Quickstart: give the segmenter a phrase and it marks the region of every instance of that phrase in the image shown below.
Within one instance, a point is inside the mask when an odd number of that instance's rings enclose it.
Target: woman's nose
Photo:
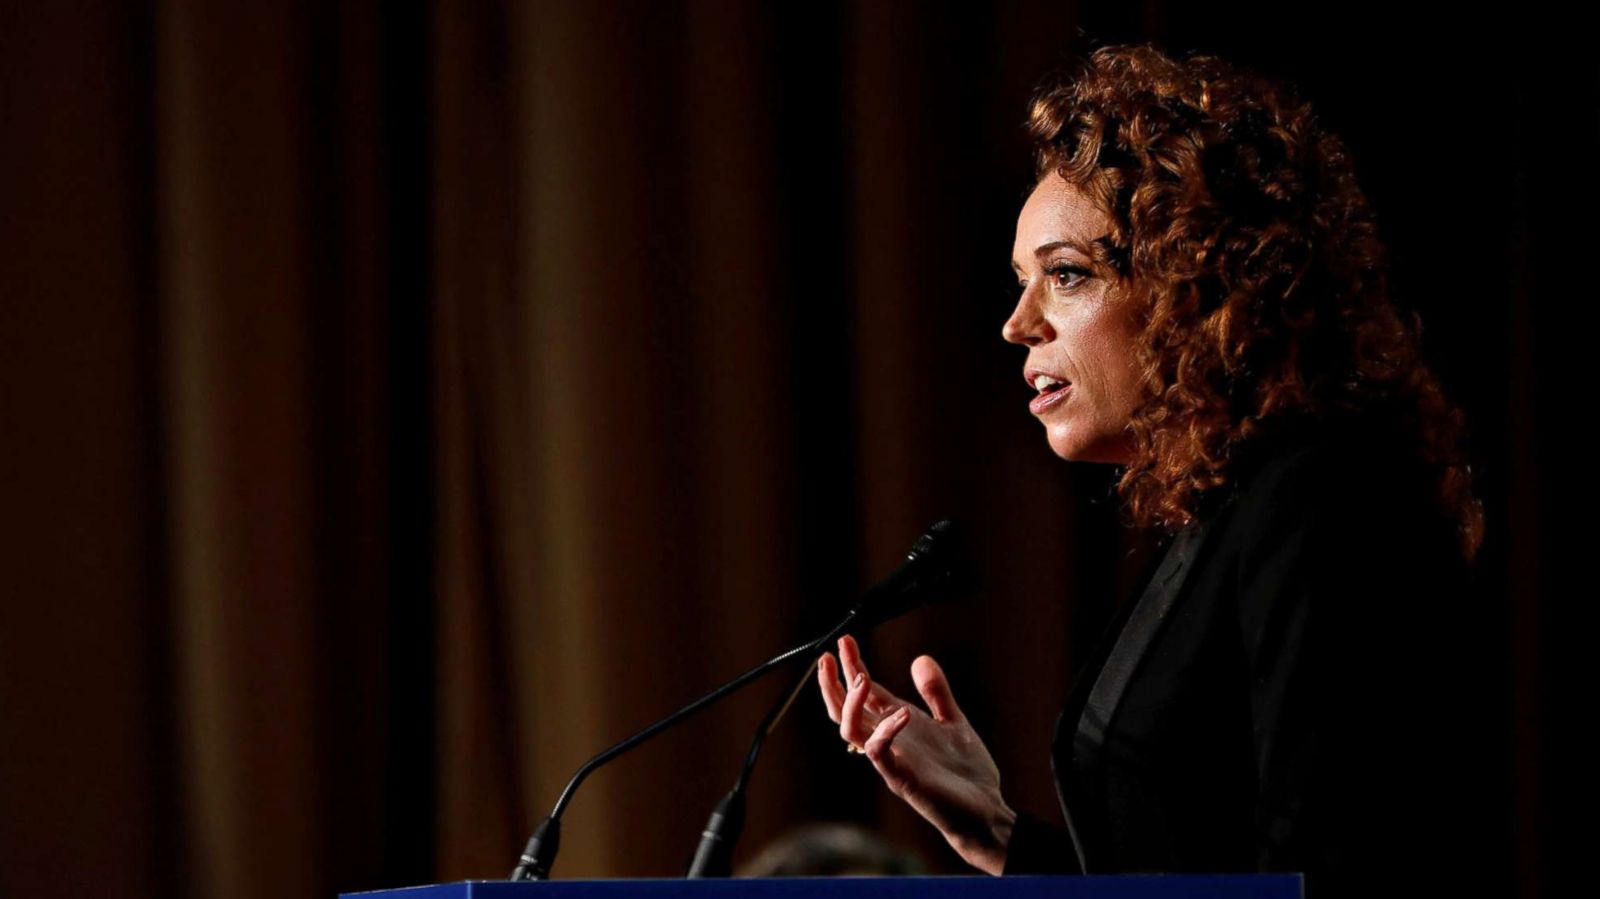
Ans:
[[[1036,288],[1030,287],[1024,291],[1011,315],[1002,326],[1002,338],[1008,342],[1029,346],[1033,346],[1047,342],[1053,338],[1053,332],[1045,318],[1040,313],[1036,299]]]

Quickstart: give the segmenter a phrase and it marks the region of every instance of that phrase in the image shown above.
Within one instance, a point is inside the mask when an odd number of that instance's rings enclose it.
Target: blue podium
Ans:
[[[1301,875],[1123,875],[1059,877],[868,877],[675,880],[671,879],[557,880],[536,882],[474,881],[345,894],[350,899],[566,899],[799,899],[806,896],[833,899],[1181,899],[1302,899]]]

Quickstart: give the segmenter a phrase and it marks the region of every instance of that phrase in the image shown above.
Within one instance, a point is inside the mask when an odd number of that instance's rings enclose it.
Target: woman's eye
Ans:
[[[1091,274],[1087,269],[1078,266],[1062,264],[1046,269],[1046,273],[1056,287],[1063,289],[1071,289],[1076,287]]]

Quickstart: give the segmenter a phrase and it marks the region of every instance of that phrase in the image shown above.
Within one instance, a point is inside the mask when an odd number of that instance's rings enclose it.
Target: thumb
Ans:
[[[965,720],[954,698],[947,680],[941,668],[931,656],[924,655],[917,658],[912,665],[912,675],[915,686],[927,705],[934,719],[941,722],[961,722]]]

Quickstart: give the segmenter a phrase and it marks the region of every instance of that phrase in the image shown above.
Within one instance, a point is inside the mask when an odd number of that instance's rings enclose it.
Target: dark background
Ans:
[[[998,339],[1015,290],[1007,264],[1014,218],[1030,180],[1021,124],[1032,86],[1079,51],[1124,39],[1216,53],[1297,83],[1351,148],[1392,252],[1397,301],[1422,314],[1426,355],[1469,416],[1489,529],[1480,575],[1501,636],[1482,729],[1507,762],[1463,787],[1503,812],[1502,856],[1483,860],[1486,893],[1552,894],[1575,873],[1576,730],[1578,638],[1587,378],[1600,113],[1591,33],[1535,4],[1434,16],[1396,4],[966,3],[483,3],[7,3],[0,7],[0,573],[0,895],[304,896],[439,880],[501,877],[572,769],[595,750],[826,623],[937,517],[958,517],[977,533],[989,568],[984,603],[924,612],[873,637],[869,656],[882,680],[903,691],[916,653],[938,655],[1023,808],[1054,814],[1045,746],[1076,657],[1143,571],[1149,540],[1119,526],[1108,470],[1056,461],[1026,411],[1019,352]],[[730,778],[775,683],[762,685],[594,777],[569,812],[559,876],[673,875]],[[960,863],[840,745],[811,693],[773,739],[756,783],[745,852],[804,819],[860,820],[923,850],[942,872]]]

